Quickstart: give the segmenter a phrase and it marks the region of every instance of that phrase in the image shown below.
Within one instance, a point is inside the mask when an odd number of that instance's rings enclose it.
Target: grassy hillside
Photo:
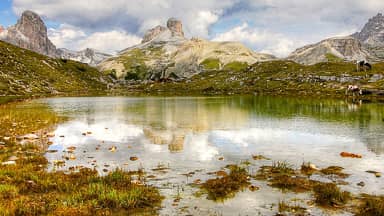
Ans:
[[[97,70],[87,65],[73,61],[67,60],[54,59],[35,53],[31,51],[19,48],[4,42],[0,41],[0,96],[9,96],[13,95],[20,96],[48,95],[53,94],[86,94],[99,93],[105,91],[106,87],[106,83],[109,78],[101,73]]]
[[[169,82],[165,83],[150,83],[128,87],[130,92],[143,92],[150,94],[184,95],[199,94],[217,95],[224,94],[261,94],[284,95],[297,95],[323,97],[344,97],[346,87],[350,84],[361,86],[363,89],[373,91],[373,96],[380,96],[384,90],[384,63],[374,64],[372,70],[365,72],[357,72],[354,63],[336,62],[320,63],[315,65],[307,66],[302,65],[289,61],[271,61],[257,63],[249,67],[236,70],[224,67],[224,70],[206,72],[196,75],[189,80],[173,83]],[[126,87],[122,87],[126,91]]]

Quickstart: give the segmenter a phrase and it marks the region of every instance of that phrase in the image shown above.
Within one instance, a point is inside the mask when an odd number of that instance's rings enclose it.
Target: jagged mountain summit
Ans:
[[[305,46],[296,50],[288,56],[288,59],[296,62],[302,64],[308,65],[315,64],[320,62],[324,62],[336,60],[345,61],[352,61],[357,60],[372,59],[374,58],[362,45],[358,40],[352,37],[348,36],[346,37],[337,37],[326,39],[318,43]]]
[[[47,35],[47,28],[42,20],[39,15],[31,11],[27,10],[22,13],[21,17],[16,24],[6,29],[0,33],[0,40],[2,40],[22,48],[28,49],[47,56],[56,57],[56,48],[54,44],[50,41]]]
[[[348,61],[365,60],[375,62],[384,60],[384,16],[380,13],[368,20],[360,32],[356,32],[350,36],[332,38],[326,39],[318,43],[305,46],[298,49],[291,53],[287,58],[288,59],[303,64],[309,65],[321,62],[334,61]]]
[[[156,80],[164,78],[187,78],[207,70],[215,69],[219,70],[231,63],[241,63],[252,64],[259,61],[264,61],[276,58],[272,55],[256,53],[246,47],[242,44],[237,42],[213,42],[197,38],[187,39],[184,35],[182,26],[182,22],[174,18],[170,18],[167,23],[167,26],[158,26],[147,31],[144,36],[141,44],[122,50],[117,56],[106,60],[98,65],[99,69],[108,73],[112,73],[118,78],[146,80],[147,79]]]
[[[384,60],[384,16],[380,13],[377,14],[377,15],[373,17],[366,23],[361,31],[354,34],[352,36],[359,40],[370,53],[375,57],[380,60]]]
[[[59,48],[61,49],[57,49],[57,54],[60,58],[64,59],[68,59],[88,64],[92,66],[95,66],[101,62],[105,59],[112,57],[112,55],[101,52],[94,49],[88,48],[85,49],[80,51],[74,51],[63,48]]]
[[[360,42],[373,46],[384,46],[384,16],[380,13],[373,17],[366,23],[361,31],[354,34],[352,36],[359,40]]]
[[[49,40],[47,32],[47,28],[44,22],[38,14],[34,12],[27,10],[22,13],[21,17],[16,24],[6,29],[0,26],[0,40],[7,42],[16,46],[30,50],[38,53],[44,55],[52,57],[73,60],[88,64],[94,66],[101,62],[103,60],[107,58],[111,57],[111,55],[103,53],[102,52],[87,48],[87,49],[80,51],[71,51],[67,49],[56,49],[56,46]]]

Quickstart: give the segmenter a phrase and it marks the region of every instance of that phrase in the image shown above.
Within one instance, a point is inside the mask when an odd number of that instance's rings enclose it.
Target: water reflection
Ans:
[[[364,144],[371,151],[377,154],[384,154],[383,113],[383,106],[379,104],[352,104],[341,101],[317,101],[264,97],[234,97],[230,98],[75,98],[53,99],[46,100],[55,110],[66,115],[72,116],[74,120],[59,127],[57,132],[66,135],[66,143],[84,143],[87,139],[81,136],[81,132],[92,130],[94,140],[102,140],[110,142],[127,142],[133,139],[145,138],[146,142],[158,145],[167,145],[170,152],[181,152],[185,147],[188,135],[208,133],[219,130],[239,130],[233,137],[241,133],[255,133],[255,131],[246,131],[250,128],[272,129],[270,131],[266,130],[252,138],[284,136],[288,141],[290,136],[298,137],[298,133],[293,131],[304,132],[316,135],[328,134],[332,136],[348,137]],[[320,137],[305,138],[294,140],[299,146],[304,140],[319,139]],[[272,135],[274,130],[291,131],[281,135]],[[244,146],[251,142],[245,141]]]
[[[70,117],[69,121],[57,127],[50,149],[59,151],[45,154],[49,161],[60,160],[63,156],[69,158],[68,154],[73,154],[75,159],[66,161],[66,167],[49,167],[53,169],[68,169],[68,167],[81,165],[98,169],[100,173],[117,168],[132,170],[143,167],[157,177],[149,183],[162,188],[162,193],[172,200],[175,192],[163,187],[170,184],[185,185],[191,180],[185,177],[185,173],[194,172],[193,180],[212,178],[206,173],[216,171],[228,164],[251,159],[253,154],[261,154],[275,161],[284,160],[298,167],[305,161],[309,161],[320,167],[335,165],[343,166],[346,173],[352,174],[347,180],[350,184],[345,188],[355,193],[376,193],[384,189],[383,180],[365,172],[369,170],[384,172],[383,113],[384,109],[381,104],[352,104],[342,101],[324,100],[320,101],[265,97],[223,97],[153,98],[135,98],[115,97],[113,98],[59,98],[42,100],[39,102],[47,104],[58,113]],[[226,215],[232,215],[242,211],[252,215],[262,212],[262,215],[271,215],[272,208],[262,207],[279,201],[282,196],[291,196],[276,192],[272,193],[266,185],[261,190],[262,196],[256,196],[249,192],[244,192],[222,205],[190,196],[183,199],[187,206],[198,206],[209,211],[195,213],[199,215],[207,215],[213,208]],[[339,156],[340,151],[345,151],[363,154],[363,159],[344,159]],[[165,215],[173,215],[178,214],[171,204],[164,201],[164,205],[169,207],[162,210]],[[167,172],[159,173],[152,170],[160,164],[170,168]],[[252,170],[264,164],[270,164],[271,160],[252,164]],[[367,186],[361,188],[355,184],[363,180]],[[75,145],[76,151],[71,153],[66,150]],[[134,161],[129,159],[134,156],[139,159]],[[113,146],[117,151],[110,151]]]

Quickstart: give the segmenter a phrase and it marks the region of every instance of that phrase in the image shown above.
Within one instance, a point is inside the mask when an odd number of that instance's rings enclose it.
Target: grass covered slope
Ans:
[[[231,94],[256,94],[287,95],[298,95],[336,97],[344,96],[346,87],[350,84],[357,85],[366,90],[372,91],[372,95],[381,95],[384,90],[384,63],[374,64],[372,70],[365,72],[356,72],[356,66],[352,63],[338,62],[332,62],[320,63],[309,66],[298,64],[291,61],[282,61],[276,61],[260,62],[247,67],[236,65],[232,67],[226,67],[222,70],[215,70],[209,71],[196,75],[189,80],[173,83],[169,82],[165,83],[151,83],[140,85],[130,87],[130,91],[143,92],[150,94],[164,94],[177,95],[206,94],[210,95]]]
[[[4,42],[0,41],[0,96],[18,95],[21,96],[46,95],[53,94],[86,94],[102,92],[106,89],[108,77],[103,75],[97,70],[85,64],[68,60],[53,59],[9,44]]]

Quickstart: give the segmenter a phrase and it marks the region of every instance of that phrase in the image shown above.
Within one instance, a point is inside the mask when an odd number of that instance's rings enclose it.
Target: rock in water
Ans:
[[[54,44],[50,41],[47,35],[47,28],[42,20],[39,15],[31,11],[23,11],[21,18],[18,20],[16,25],[12,26],[5,30],[0,34],[0,39],[22,48],[28,49],[47,56],[56,57],[56,48]]]

